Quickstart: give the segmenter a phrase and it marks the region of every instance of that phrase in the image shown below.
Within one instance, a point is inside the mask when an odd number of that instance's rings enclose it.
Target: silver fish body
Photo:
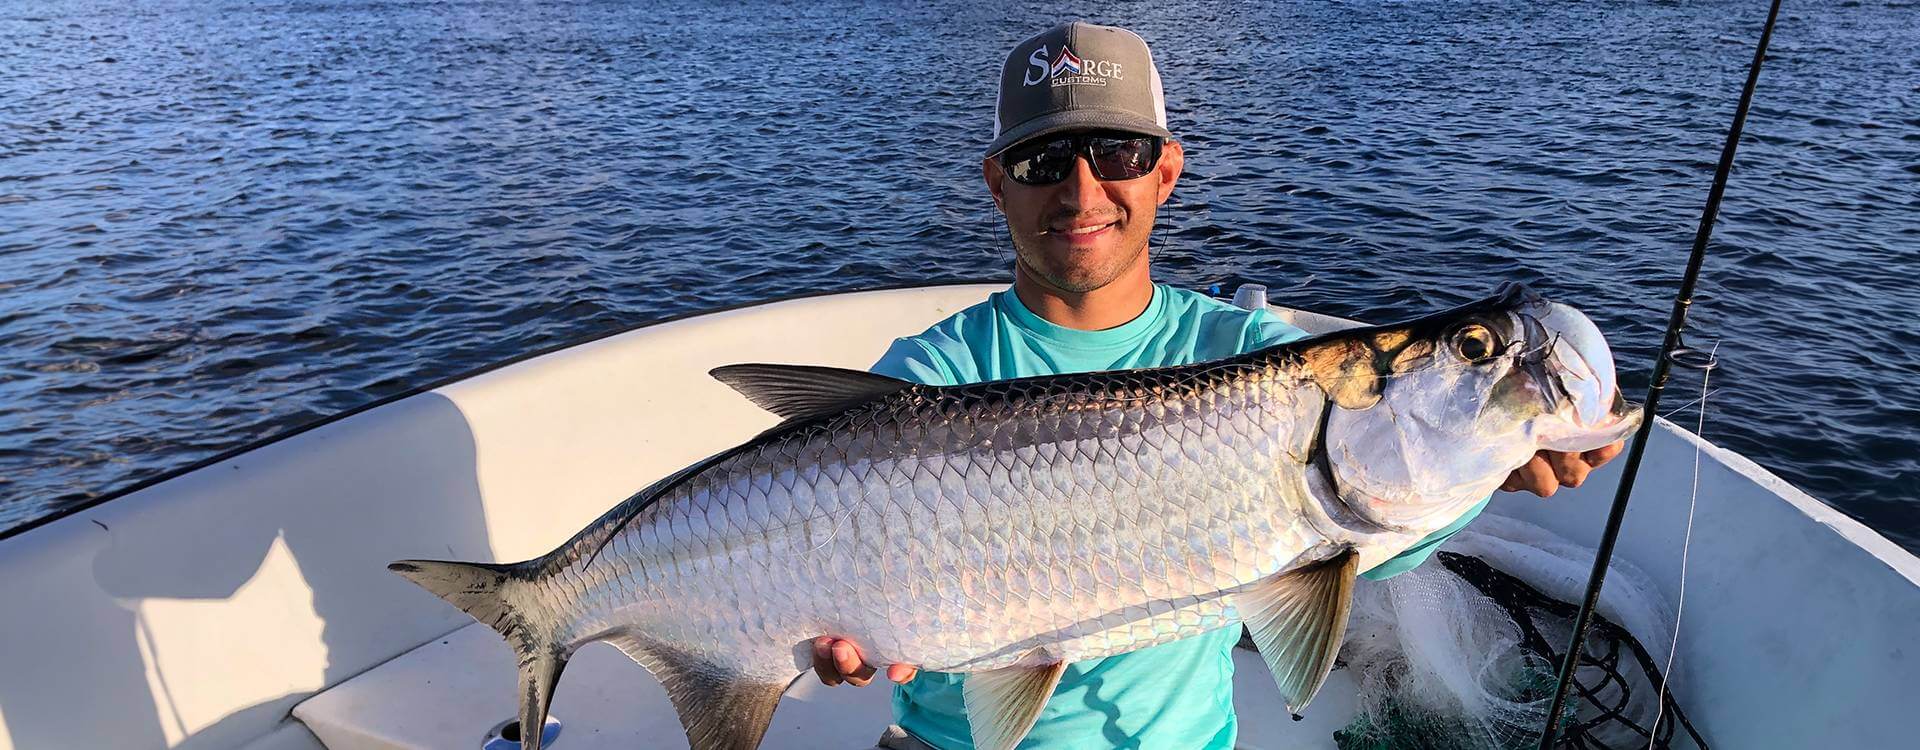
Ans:
[[[681,483],[631,519],[602,519],[619,526],[600,555],[564,570],[547,606],[579,614],[563,637],[577,643],[625,630],[639,630],[750,674],[791,679],[795,646],[823,634],[855,639],[874,663],[909,663],[943,671],[990,671],[1028,658],[1075,661],[1120,653],[1232,623],[1220,608],[1193,607],[1284,569],[1311,550],[1352,539],[1337,528],[1316,528],[1306,507],[1305,458],[1322,401],[1317,388],[1247,367],[1205,366],[1158,371],[1127,379],[1091,376],[1029,380],[953,388],[913,387],[824,421],[777,431]]]
[[[1296,711],[1310,699],[1337,648],[1350,578],[1454,520],[1535,450],[1534,426],[1551,416],[1560,444],[1608,443],[1634,421],[1620,405],[1606,348],[1584,317],[1521,288],[1450,313],[1188,366],[932,387],[828,368],[745,365],[714,374],[788,420],[770,431],[640,491],[546,557],[507,567],[405,560],[393,568],[499,629],[521,651],[526,725],[537,726],[566,655],[590,641],[611,641],[665,682],[696,750],[755,747],[782,689],[810,664],[812,638],[830,634],[860,643],[866,661],[969,673],[967,706],[981,747],[1012,747],[1030,726],[1064,663],[1119,654],[1247,621]],[[1458,452],[1470,471],[1426,470]]]

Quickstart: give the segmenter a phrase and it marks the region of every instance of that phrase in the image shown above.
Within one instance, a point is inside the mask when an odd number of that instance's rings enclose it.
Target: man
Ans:
[[[919,334],[896,340],[873,370],[920,383],[951,384],[1059,373],[1176,365],[1218,358],[1305,336],[1265,310],[1249,311],[1151,281],[1148,246],[1158,206],[1167,201],[1183,169],[1184,150],[1167,129],[1158,73],[1145,42],[1129,31],[1075,22],[1055,27],[1016,46],[1002,68],[995,133],[982,166],[989,193],[1006,218],[1016,258],[1013,286]],[[1235,738],[1231,648],[1240,640],[1239,628],[1225,628],[1197,637],[1069,666],[1022,748],[1134,747],[1230,749]],[[917,673],[910,665],[890,665],[895,721],[879,746],[896,750],[964,750],[971,747],[958,674]],[[1618,444],[1583,455],[1543,453],[1511,476],[1502,488],[1550,496],[1559,485],[1573,486],[1620,450]],[[850,641],[822,638],[815,641],[815,668],[824,683],[865,685],[875,673]],[[1379,579],[1410,569],[1478,513],[1484,502],[1464,517],[1364,576]]]

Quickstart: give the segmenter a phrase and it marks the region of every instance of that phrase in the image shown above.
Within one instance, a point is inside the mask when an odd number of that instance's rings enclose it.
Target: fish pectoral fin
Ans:
[[[1358,554],[1348,549],[1331,558],[1306,567],[1273,576],[1233,595],[1233,602],[1278,685],[1291,713],[1297,718],[1324,683],[1342,643],[1349,616],[1354,582],[1357,575]]]
[[[862,371],[818,366],[763,364],[737,364],[712,369],[710,375],[731,387],[757,405],[786,420],[795,420],[831,414],[893,393],[913,385],[906,381]]]
[[[1035,667],[1019,666],[968,674],[962,682],[962,693],[974,745],[979,750],[1013,750],[1036,722],[1065,670],[1066,662]]]
[[[661,682],[675,708],[687,737],[690,750],[755,750],[766,732],[782,695],[791,682],[773,683],[734,674],[726,666],[709,662],[637,636],[617,635],[603,638],[647,669]]]

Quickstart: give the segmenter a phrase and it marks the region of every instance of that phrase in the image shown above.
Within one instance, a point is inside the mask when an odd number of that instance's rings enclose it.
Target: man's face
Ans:
[[[1083,154],[1066,180],[1050,185],[1025,185],[1010,178],[996,157],[983,163],[984,177],[997,205],[1006,217],[1020,268],[1035,279],[1061,292],[1082,293],[1102,288],[1145,261],[1158,206],[1168,199],[1183,165],[1183,148],[1169,139],[1153,172],[1131,180],[1099,181]]]

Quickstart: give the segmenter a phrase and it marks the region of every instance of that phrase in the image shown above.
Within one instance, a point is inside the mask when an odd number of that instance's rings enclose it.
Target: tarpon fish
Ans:
[[[720,367],[711,374],[785,420],[751,440],[667,477],[629,497],[552,553],[514,565],[405,560],[389,567],[499,631],[519,655],[524,745],[536,750],[554,686],[570,655],[588,642],[610,641],[663,682],[694,750],[753,750],[764,735],[783,691],[811,666],[811,640],[824,634],[853,640],[868,663],[968,673],[962,693],[976,747],[1011,750],[1030,730],[1069,662],[1112,656],[1244,622],[1296,716],[1319,690],[1341,644],[1354,577],[1457,519],[1539,450],[1586,451],[1611,443],[1634,428],[1640,413],[1621,399],[1610,352],[1597,326],[1576,310],[1510,284],[1494,297],[1409,322],[1352,329],[1186,366],[1026,378],[941,388],[835,368],[755,364]]]

